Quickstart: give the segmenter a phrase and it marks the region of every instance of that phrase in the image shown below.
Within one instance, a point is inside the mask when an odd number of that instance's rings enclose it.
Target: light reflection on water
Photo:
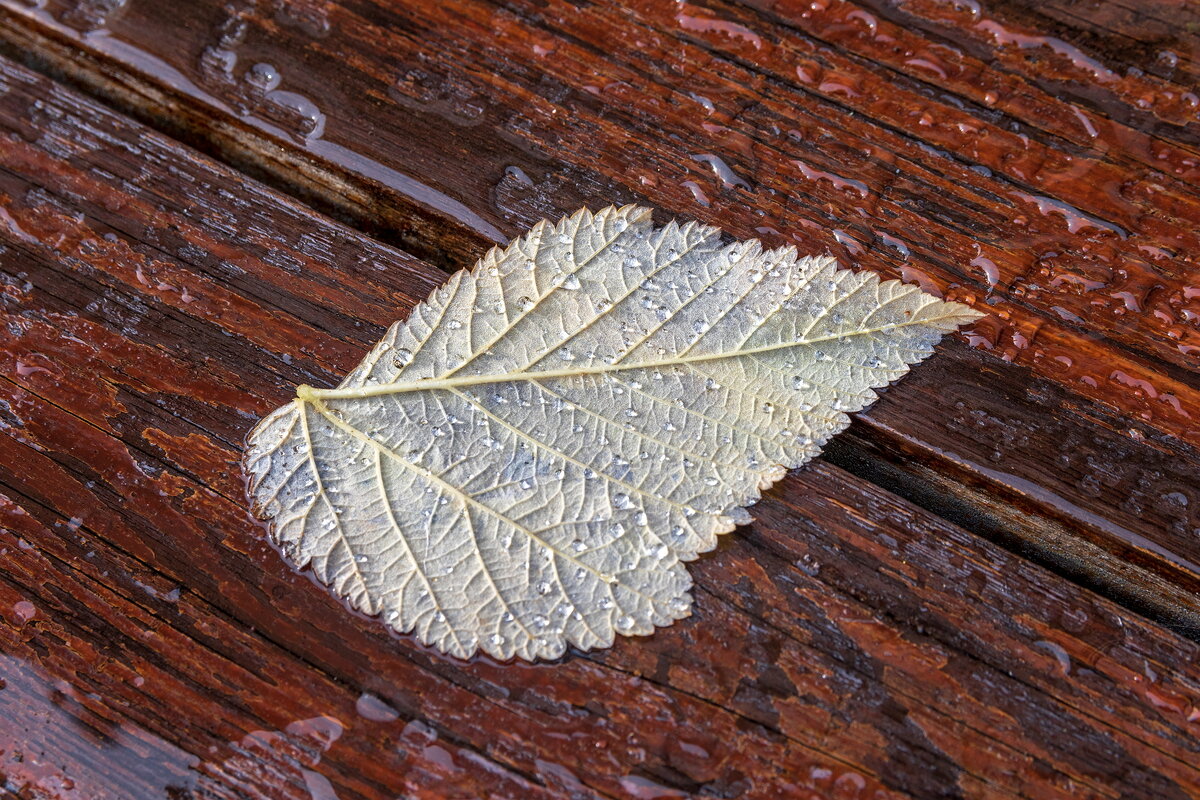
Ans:
[[[199,759],[122,717],[120,723],[98,695],[84,693],[65,681],[52,679],[24,660],[0,653],[0,774],[5,780],[4,788],[19,793],[41,793],[60,800],[124,800],[131,797],[186,797],[197,787]]]
[[[239,789],[255,788],[275,792],[288,783],[296,785],[295,797],[317,800],[339,800],[329,780],[315,770],[323,754],[343,734],[343,724],[329,716],[294,721],[282,731],[255,730],[219,749],[210,747],[204,758],[186,751],[130,720],[130,714],[95,693],[87,692],[65,680],[53,678],[26,660],[0,653],[0,790],[57,800],[129,800],[133,798],[166,798],[182,800],[198,797],[222,798],[239,796],[227,780],[234,776]]]

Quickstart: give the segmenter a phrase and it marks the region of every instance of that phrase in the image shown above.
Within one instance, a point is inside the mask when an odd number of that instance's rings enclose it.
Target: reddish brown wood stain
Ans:
[[[761,228],[790,231],[805,247],[841,250],[867,266],[900,274],[904,252],[916,255],[931,284],[994,307],[996,324],[981,328],[976,343],[1194,441],[1194,387],[1157,364],[1191,365],[1196,350],[1196,289],[1189,277],[1198,210],[1188,184],[1200,174],[1192,144],[1179,127],[1196,118],[1195,93],[1152,75],[1119,76],[1062,39],[1030,32],[965,5],[913,2],[890,14],[900,22],[956,32],[954,47],[848,3],[778,3],[759,12],[731,6],[696,8],[654,4],[629,8],[460,4],[442,10],[454,24],[401,8],[330,7],[317,26],[235,9],[229,17],[202,6],[192,11],[192,48],[213,57],[250,51],[304,98],[327,95],[322,135],[308,138],[309,157],[328,158],[425,202],[432,187],[454,197],[494,196],[496,207],[479,211],[507,233],[541,215],[568,208],[593,191],[645,194],[643,178],[656,181],[654,201],[716,220],[740,236]],[[155,33],[169,23],[137,5],[111,20],[108,28],[192,77],[199,91],[239,103],[187,48],[165,49]],[[694,155],[714,152],[731,164],[724,180],[707,178]],[[327,59],[319,71],[289,63],[292,44]],[[381,103],[420,115],[404,122],[421,136],[401,135]],[[484,159],[489,169],[462,177],[454,151]],[[851,176],[867,191],[841,189],[816,175]],[[327,80],[334,73],[359,91],[331,96]],[[398,184],[383,168],[400,168],[420,184]],[[1092,339],[1096,333],[1124,348],[1119,354]],[[697,209],[691,185],[713,201]],[[606,52],[598,74],[595,42]],[[663,140],[664,114],[675,137]],[[325,142],[372,159],[354,159]]]
[[[164,15],[159,5],[134,3],[105,21],[111,35],[144,51],[116,50],[103,38],[70,45],[106,54],[90,73],[71,60],[58,65],[171,128],[153,92],[183,90],[172,111],[183,114],[189,136],[242,157],[349,213],[388,218],[393,205],[408,209],[400,235],[440,214],[439,239],[422,238],[419,251],[460,264],[479,254],[481,234],[492,239],[588,201],[643,197],[682,214],[706,216],[736,233],[823,249],[987,307],[995,313],[966,337],[988,355],[1029,365],[1035,378],[1063,387],[1068,407],[1088,396],[1112,405],[1121,418],[1143,421],[1190,454],[1197,290],[1189,282],[1196,199],[1187,189],[1195,167],[1187,133],[1153,115],[1181,112],[1189,100],[1152,72],[1099,81],[1095,57],[1063,39],[1031,29],[1027,12],[933,3],[867,8],[840,3],[748,9],[731,6],[607,8],[452,6],[444,11],[452,25],[396,7],[334,5],[272,15],[199,3]],[[1193,581],[1190,548],[1200,506],[1176,504],[1180,491],[1166,471],[1142,487],[1135,508],[1157,507],[1176,518],[1167,533],[1157,522],[1094,525],[1081,544],[1146,567],[1137,581]],[[1074,518],[1097,500],[1094,487],[1113,479],[1094,458],[1058,464],[1070,485],[1038,497],[1050,518]],[[274,74],[285,92],[324,100],[321,133],[275,113],[255,82]],[[968,462],[970,477],[1027,497],[1022,460]],[[924,461],[958,450],[956,435],[935,427],[906,440]],[[51,2],[46,13],[10,17],[23,40],[51,31],[64,12]],[[1195,43],[1185,32],[1161,45],[1185,60]],[[116,80],[148,81],[132,97],[114,85]],[[898,427],[881,420],[872,435],[890,436]],[[1168,606],[1191,606],[1188,597],[1175,595]],[[231,117],[225,103],[254,113]],[[1044,412],[1026,406],[1030,421]]]
[[[1193,633],[1200,627],[1195,356],[1199,353],[1196,47],[1187,6],[956,1],[602,4],[445,2],[433,8],[363,2],[180,4],[0,0],[0,36],[18,51],[145,119],[449,268],[466,264],[490,241],[582,204],[637,199],[776,244],[791,240],[986,307],[995,314],[896,388],[840,441],[834,457],[858,476],[823,461],[787,478],[755,510],[756,520],[696,564],[696,616],[654,636],[543,666],[450,661],[347,611],[304,575],[288,571],[245,511],[237,462],[245,430],[301,383],[330,384],[445,274],[23,68],[0,60],[0,463],[0,775],[20,797],[657,798],[1190,797],[1200,795],[1200,677],[1196,644],[863,479],[897,486],[973,526]]]

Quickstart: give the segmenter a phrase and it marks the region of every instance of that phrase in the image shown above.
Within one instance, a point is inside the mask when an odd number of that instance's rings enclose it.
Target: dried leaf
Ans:
[[[294,564],[306,566],[354,607],[457,657],[482,650],[498,658],[558,658],[569,644],[581,649],[611,646],[616,634],[645,634],[689,614],[691,579],[683,563],[714,547],[718,536],[751,519],[745,509],[791,468],[806,462],[885,386],[931,353],[939,336],[980,315],[897,282],[837,268],[833,257],[797,258],[794,248],[764,251],[757,241],[722,244],[718,230],[695,223],[654,228],[649,210],[630,206],[576,214],[554,226],[544,221],[504,249],[491,250],[471,271],[461,271],[389,331],[337,389],[299,388],[297,398],[265,418],[251,434],[245,459],[256,513],[270,521],[271,535]]]

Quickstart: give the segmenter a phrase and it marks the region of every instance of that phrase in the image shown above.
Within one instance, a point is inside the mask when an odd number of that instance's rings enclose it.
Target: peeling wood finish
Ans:
[[[1185,288],[1195,223],[1187,85],[1197,68],[1186,38],[1149,44],[1178,52],[1177,63],[1130,76],[1114,53],[1157,28],[1108,6],[1073,24],[1072,4],[997,4],[984,15],[950,3],[792,5],[488,6],[457,1],[426,17],[371,3],[197,4],[0,2],[0,31],[24,53],[142,116],[350,220],[380,220],[425,260],[348,227],[64,86],[0,59],[0,698],[0,774],[17,796],[37,798],[644,798],[685,796],[743,798],[1186,798],[1200,795],[1200,669],[1197,664],[1195,433],[1186,417],[1196,397]],[[393,321],[445,277],[428,262],[463,263],[497,235],[588,201],[646,197],[673,212],[717,220],[735,233],[835,250],[883,272],[927,281],[999,312],[985,348],[954,342],[875,406],[829,458],[787,478],[754,510],[757,520],[696,564],[697,614],[657,635],[544,667],[447,660],[348,612],[305,575],[289,572],[246,513],[238,461],[244,432],[299,384],[331,385]],[[1167,631],[1062,574],[1150,612],[1193,637]],[[934,125],[901,116],[918,98]],[[978,535],[1036,555],[1050,571]],[[153,50],[179,72],[136,58]],[[512,55],[480,49],[495,34]],[[951,522],[886,489],[940,509]]]
[[[817,2],[591,5],[457,0],[432,13],[392,3],[125,3],[86,37],[68,19],[71,3],[0,0],[0,34],[20,56],[97,92],[128,111],[446,268],[454,269],[537,220],[589,204],[638,200],[775,244],[789,242],[913,282],[994,313],[967,338],[978,354],[954,351],[972,370],[983,368],[998,381],[1006,408],[982,413],[947,407],[939,398],[919,417],[883,404],[867,417],[855,459],[882,445],[911,455],[894,461],[894,488],[912,498],[968,496],[985,486],[995,535],[1192,635],[1199,630],[1196,554],[1200,499],[1188,474],[1196,456],[1200,298],[1194,257],[1200,225],[1194,72],[1199,40],[1187,24],[1162,26],[1188,12],[1172,2],[1140,4],[1136,13],[1110,3],[1085,16],[1065,4],[905,2]],[[1060,437],[1067,441],[1049,475],[1031,450]],[[1132,55],[1155,50],[1149,66]],[[1043,475],[1053,486],[1033,492]]]

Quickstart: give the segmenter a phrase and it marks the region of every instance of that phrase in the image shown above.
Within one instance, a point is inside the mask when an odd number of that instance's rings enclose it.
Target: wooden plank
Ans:
[[[457,2],[421,10],[373,2],[286,5],[125,3],[104,15],[96,4],[0,2],[0,34],[25,57],[91,88],[138,115],[450,269],[469,262],[489,242],[584,203],[642,199],[671,212],[708,219],[737,234],[832,251],[854,263],[931,286],[996,312],[968,337],[980,353],[955,349],[937,381],[960,387],[950,403],[932,380],[871,411],[835,455],[839,463],[870,475],[1186,632],[1200,632],[1195,544],[1200,525],[1200,497],[1195,490],[1199,289],[1193,283],[1200,209],[1186,72],[1121,75],[1087,52],[1094,39],[1059,13],[1050,39],[1030,26],[1047,20],[1012,2],[990,10],[929,0],[866,9],[842,2],[683,7]],[[1143,4],[1129,21],[1114,4],[1087,18],[1130,34],[1142,18],[1173,19],[1174,5]],[[955,497],[988,504],[987,518],[955,512]],[[1181,28],[1172,47],[1184,57],[1197,38]]]
[[[1200,32],[1200,9],[1193,3],[1178,0],[1146,3],[1123,0],[1085,5],[1074,0],[993,0],[988,7],[1001,12],[1005,20],[1027,30],[1038,31],[1089,53],[1116,72],[1139,76],[1147,74],[1159,80],[1159,85],[1173,85],[1193,94],[1200,75],[1200,50],[1197,46],[1197,36]],[[962,17],[947,17],[932,4],[873,4],[871,9],[904,26],[942,36],[950,34],[952,25],[961,24]],[[1183,100],[1195,109],[1196,102],[1184,96]]]
[[[889,401],[869,410],[826,449],[827,459],[960,523],[1194,638],[1200,634],[1192,609],[1200,570],[1196,558],[1195,451],[1162,434],[1082,399],[1025,369],[999,364],[978,351],[947,343],[940,358],[890,390]],[[932,454],[930,441],[941,445]]]
[[[649,638],[537,666],[448,660],[349,612],[306,575],[288,571],[245,511],[237,466],[241,438],[258,414],[289,396],[294,383],[333,381],[392,320],[442,278],[436,269],[332,221],[22,68],[0,60],[0,195],[4,313],[0,357],[14,366],[0,381],[0,637],[5,683],[0,692],[0,775],[29,797],[187,796],[220,797],[506,798],[695,796],[1184,798],[1200,790],[1200,673],[1197,646],[833,466],[821,463],[788,478],[755,511],[760,520],[696,563],[696,615]]]

